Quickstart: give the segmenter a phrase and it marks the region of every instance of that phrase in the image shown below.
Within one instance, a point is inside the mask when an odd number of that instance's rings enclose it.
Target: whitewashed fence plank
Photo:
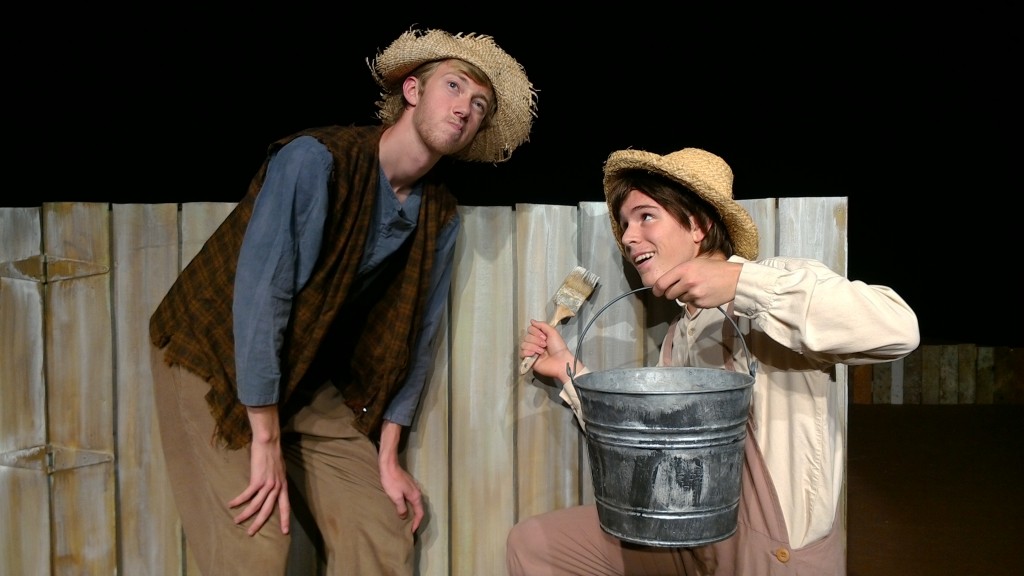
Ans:
[[[766,198],[762,199],[746,199],[737,201],[750,215],[758,230],[759,247],[758,260],[778,255],[778,246],[777,242],[778,234],[777,200],[773,198]]]
[[[51,494],[53,529],[53,569],[56,574],[115,574],[117,565],[116,550],[115,482],[113,458],[114,444],[113,336],[111,318],[109,205],[104,203],[52,203],[43,205],[44,245],[48,263],[48,280],[45,303],[47,401],[54,470],[51,476]]]
[[[514,323],[515,252],[514,217],[509,207],[459,207],[465,218],[456,253],[453,287],[458,303],[452,308],[451,323],[452,380],[451,409],[453,415],[451,477],[452,574],[500,574],[504,572],[506,534],[515,520],[513,419],[515,390],[519,364],[515,351],[518,343]]]
[[[179,574],[182,566],[180,527],[176,508],[167,478],[154,402],[153,385],[148,360],[150,352],[149,317],[178,275],[178,208],[176,204],[116,204],[112,206],[113,237],[115,334],[116,338],[117,471],[120,509],[119,519],[121,548],[120,574]]]
[[[450,306],[449,311],[439,329],[434,362],[415,421],[407,434],[406,448],[400,456],[405,459],[407,469],[420,485],[424,500],[426,516],[417,533],[416,560],[417,576],[449,576],[450,510],[449,488],[451,483],[449,462],[450,380],[450,347],[448,337]]]
[[[515,425],[517,506],[517,518],[524,518],[544,511],[576,504],[579,497],[578,439],[571,412],[564,409],[558,396],[561,386],[551,379],[537,379],[531,371],[520,377],[517,372]],[[515,293],[517,338],[511,351],[516,354],[518,342],[528,327],[530,319],[549,321],[556,308],[553,298],[570,272],[580,264],[577,254],[577,209],[571,205],[516,205],[516,266]],[[576,341],[579,330],[578,318],[571,318],[558,325],[558,330],[569,345]]]
[[[0,211],[0,493],[5,495],[4,513],[0,514],[0,574],[51,574],[50,512],[47,452],[44,358],[43,301],[44,271],[40,208],[7,208]]]

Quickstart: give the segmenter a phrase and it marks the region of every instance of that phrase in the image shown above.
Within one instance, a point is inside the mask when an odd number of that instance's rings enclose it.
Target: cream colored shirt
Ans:
[[[757,360],[752,397],[752,430],[769,470],[786,520],[791,546],[798,549],[830,533],[845,478],[847,387],[836,380],[835,364],[862,364],[892,361],[907,355],[920,345],[916,313],[890,288],[846,279],[814,260],[781,257],[752,262],[734,256],[730,261],[743,263],[734,301],[722,309],[736,318],[751,356]],[[718,309],[707,309],[691,315],[684,309],[673,329],[666,336],[664,345],[672,338],[672,365],[715,368],[749,372],[749,358],[724,315]],[[581,424],[578,400],[570,382],[565,384],[561,395],[573,408]]]

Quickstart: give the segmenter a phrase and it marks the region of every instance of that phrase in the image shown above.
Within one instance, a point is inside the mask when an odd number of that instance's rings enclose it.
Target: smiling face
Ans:
[[[449,155],[457,153],[472,142],[494,104],[494,95],[491,88],[474,80],[451,61],[439,62],[437,67],[421,81],[413,76],[407,78],[404,88],[407,101],[412,104],[412,121],[421,140],[434,154]]]
[[[620,208],[618,221],[622,231],[621,241],[627,256],[639,273],[644,286],[650,286],[667,271],[696,257],[700,253],[701,243],[705,236],[704,231],[691,220],[684,225],[671,213],[642,191],[634,188],[628,192]]]

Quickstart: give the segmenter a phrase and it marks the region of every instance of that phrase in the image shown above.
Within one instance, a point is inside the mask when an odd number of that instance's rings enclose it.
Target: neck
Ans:
[[[379,156],[382,169],[397,197],[402,203],[407,198],[416,182],[432,169],[441,157],[429,151],[422,143],[410,136],[413,132],[402,123],[407,115],[403,115],[396,124],[385,129],[381,137],[379,148]]]

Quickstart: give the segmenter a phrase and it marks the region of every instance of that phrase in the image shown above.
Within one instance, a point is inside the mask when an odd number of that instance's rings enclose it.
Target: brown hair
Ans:
[[[619,223],[621,229],[626,229],[619,217],[619,212],[629,193],[633,190],[639,190],[665,209],[670,214],[687,230],[691,229],[690,220],[691,216],[706,235],[701,243],[699,254],[707,254],[720,251],[728,258],[734,254],[733,244],[717,211],[699,196],[683,186],[671,180],[643,170],[629,170],[623,172],[609,188],[607,202],[609,209]],[[621,244],[621,237],[617,239]]]

